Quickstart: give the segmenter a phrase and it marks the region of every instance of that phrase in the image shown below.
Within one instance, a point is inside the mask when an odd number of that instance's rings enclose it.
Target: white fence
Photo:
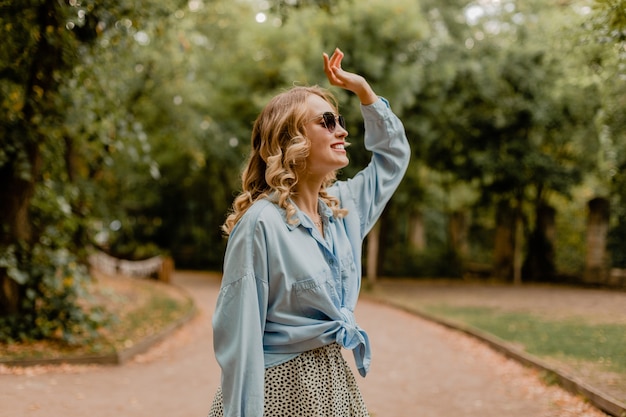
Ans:
[[[133,277],[143,278],[153,276],[161,277],[163,273],[165,265],[167,262],[165,258],[161,256],[157,256],[143,260],[137,261],[131,261],[119,259],[110,256],[102,252],[95,252],[89,256],[89,262],[92,267],[107,274],[120,274]]]

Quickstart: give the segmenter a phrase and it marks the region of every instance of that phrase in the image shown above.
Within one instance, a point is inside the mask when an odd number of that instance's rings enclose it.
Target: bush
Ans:
[[[0,268],[4,269],[9,277],[19,284],[20,299],[17,312],[0,317],[0,342],[6,342],[48,339],[59,339],[71,344],[96,336],[99,328],[106,324],[107,316],[101,307],[86,307],[84,302],[88,296],[87,285],[92,281],[86,266],[80,263],[76,256],[64,249],[52,249],[41,244],[30,246],[26,245],[8,247],[0,258]]]
[[[429,247],[422,251],[418,252],[406,245],[399,246],[392,251],[387,251],[382,266],[382,274],[388,276],[432,277],[460,278],[462,274],[462,261],[458,255],[453,251],[447,248],[433,247]]]

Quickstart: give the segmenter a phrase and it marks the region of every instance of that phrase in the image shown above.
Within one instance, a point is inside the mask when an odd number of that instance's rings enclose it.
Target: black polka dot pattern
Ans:
[[[343,357],[341,353],[341,348],[338,344],[334,343],[323,347],[306,352],[282,364],[265,370],[265,398],[264,417],[365,417],[369,415],[353,374]],[[221,388],[218,388],[211,407],[209,417],[223,417],[223,401]]]

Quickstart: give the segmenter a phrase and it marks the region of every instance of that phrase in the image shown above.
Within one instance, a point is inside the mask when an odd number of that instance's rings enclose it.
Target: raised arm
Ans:
[[[361,220],[357,232],[351,231],[358,238],[363,238],[376,221],[399,184],[408,166],[410,157],[410,149],[402,123],[392,111],[387,100],[377,96],[363,76],[343,70],[341,66],[344,53],[336,48],[331,57],[324,53],[324,70],[330,83],[334,86],[340,87],[352,92],[359,97],[364,118],[365,136],[365,147],[373,153],[371,163],[353,178],[345,182],[341,181],[336,184],[342,204],[352,213],[356,213]]]
[[[345,71],[341,68],[341,64],[344,54],[339,48],[336,48],[331,57],[323,52],[324,64],[324,71],[331,85],[343,88],[352,92],[359,97],[361,104],[366,105],[372,104],[379,99],[365,78],[357,74]]]

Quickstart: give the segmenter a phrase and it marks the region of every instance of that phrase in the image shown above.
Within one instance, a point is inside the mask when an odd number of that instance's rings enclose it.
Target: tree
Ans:
[[[78,299],[84,295],[89,278],[84,260],[90,214],[95,203],[89,192],[99,160],[106,157],[115,129],[99,135],[94,132],[77,132],[75,121],[70,116],[92,117],[91,122],[101,127],[106,125],[91,108],[80,109],[73,107],[80,99],[71,92],[76,85],[83,91],[96,91],[96,87],[82,89],[81,82],[93,82],[85,72],[84,58],[89,56],[89,46],[104,33],[115,32],[121,39],[126,35],[123,17],[133,12],[137,2],[53,2],[41,0],[1,2],[0,7],[0,29],[3,42],[0,48],[0,90],[3,94],[0,130],[2,141],[0,152],[0,272],[0,340],[60,336],[71,342],[76,334],[93,332],[100,324],[100,311],[83,309]],[[163,10],[151,6],[144,10]]]
[[[147,33],[153,47],[136,47],[128,59],[150,70],[150,85],[159,87],[145,90],[133,107],[137,120],[141,120],[161,176],[153,181],[144,173],[142,177],[151,187],[143,187],[139,177],[127,186],[138,191],[117,193],[106,199],[115,200],[128,213],[126,200],[134,205],[134,214],[123,218],[118,212],[103,224],[119,219],[124,226],[116,233],[111,232],[108,246],[120,256],[130,256],[121,247],[137,247],[138,243],[152,241],[171,251],[180,266],[221,268],[224,242],[219,228],[238,185],[239,171],[248,148],[252,122],[262,107],[275,93],[294,83],[324,85],[326,81],[321,67],[321,53],[341,44],[351,58],[346,67],[366,74],[381,92],[392,100],[395,110],[401,111],[403,103],[411,98],[405,87],[411,79],[411,66],[394,66],[410,52],[410,43],[423,33],[415,3],[398,0],[391,9],[381,2],[367,5],[357,13],[339,4],[330,12],[322,12],[314,5],[290,9],[286,18],[267,9],[256,10],[245,5],[215,2],[193,11],[183,8],[172,15],[167,25],[167,35],[156,39],[156,33]],[[357,103],[347,94],[337,90],[349,120],[360,120]],[[354,169],[362,167],[370,157],[354,147],[351,156]],[[133,165],[129,163],[126,168],[120,167],[115,185],[128,180]],[[347,26],[361,32],[366,49],[346,30],[330,30]],[[397,21],[399,15],[405,20],[403,32],[384,22]],[[349,129],[356,139],[363,133],[359,122]],[[375,74],[373,66],[359,63],[360,59],[376,61]],[[259,23],[255,18],[257,13],[266,13]],[[384,33],[373,30],[386,24]],[[158,228],[145,226],[159,223]]]
[[[72,255],[64,250],[62,240],[72,241],[79,231],[77,225],[68,218],[69,203],[65,189],[57,195],[54,191],[53,176],[60,175],[68,177],[63,165],[47,159],[59,157],[62,162],[68,155],[58,143],[64,141],[61,86],[77,59],[77,48],[80,41],[72,32],[65,29],[65,25],[76,18],[77,8],[59,3],[33,0],[24,4],[15,2],[2,4],[0,27],[3,42],[1,50],[0,87],[3,93],[0,129],[2,148],[0,156],[0,225],[2,232],[0,239],[0,317],[14,317],[19,313],[24,317],[29,311],[28,324],[15,326],[11,329],[0,325],[0,335],[5,337],[5,332],[23,334],[36,318],[35,298],[54,295],[57,286],[51,282],[60,268],[73,269],[79,282],[82,270],[71,267]],[[67,302],[76,295],[79,285],[68,284],[67,289],[58,291],[55,298]],[[61,319],[61,311],[53,309],[45,312],[47,322]],[[52,238],[57,233],[65,235],[59,239]],[[69,319],[64,327],[71,326],[73,321]]]
[[[161,25],[144,29],[147,45],[134,45],[124,56],[129,68],[142,68],[144,81],[131,107],[135,122],[141,124],[158,173],[156,178],[151,177],[150,170],[137,170],[137,162],[119,154],[115,160],[115,169],[108,172],[110,185],[103,197],[108,212],[102,213],[104,230],[102,246],[117,256],[126,258],[142,255],[138,249],[154,243],[173,254],[179,266],[220,269],[225,243],[220,228],[237,189],[240,170],[248,145],[252,122],[270,96],[297,80],[307,81],[307,65],[312,65],[312,54],[306,57],[306,49],[314,47],[297,27],[285,28],[255,22],[255,11],[248,5],[223,1],[179,7]],[[113,61],[105,61],[102,79],[111,79]],[[105,226],[112,223],[120,228],[114,231]],[[127,75],[125,83],[134,78]],[[290,43],[281,42],[286,36]]]
[[[601,150],[598,154],[598,168],[593,182],[600,185],[606,197],[610,197],[612,218],[612,226],[609,236],[609,248],[612,254],[612,266],[626,269],[626,238],[626,155],[626,118],[624,114],[626,91],[626,2],[622,0],[596,0],[588,19],[582,26],[580,34],[580,43],[589,51],[585,54],[586,64],[595,71],[600,80],[602,103],[602,112],[598,122],[601,139]]]
[[[568,56],[552,50],[536,4],[522,10],[517,3],[509,2],[470,13],[441,21],[456,26],[440,32],[439,40],[424,60],[424,86],[413,109],[420,121],[420,135],[427,141],[426,158],[430,166],[453,177],[453,182],[461,181],[479,188],[482,206],[496,205],[510,214],[497,218],[508,219],[513,215],[509,244],[513,246],[518,223],[526,224],[536,238],[543,235],[530,223],[549,201],[552,193],[567,194],[572,187],[581,181],[582,173],[593,163],[587,157],[587,151],[598,145],[594,138],[593,121],[600,104],[591,98],[596,96],[593,84],[582,85],[566,76]],[[510,278],[516,275],[514,258],[522,256],[519,246],[508,260],[505,275]],[[534,251],[543,245],[528,246],[529,259],[550,252]],[[536,279],[551,268],[539,271],[529,268],[528,272]],[[471,14],[475,19],[464,26],[458,23],[468,19]],[[526,264],[545,264],[545,260]],[[554,25],[554,14],[548,14]]]

